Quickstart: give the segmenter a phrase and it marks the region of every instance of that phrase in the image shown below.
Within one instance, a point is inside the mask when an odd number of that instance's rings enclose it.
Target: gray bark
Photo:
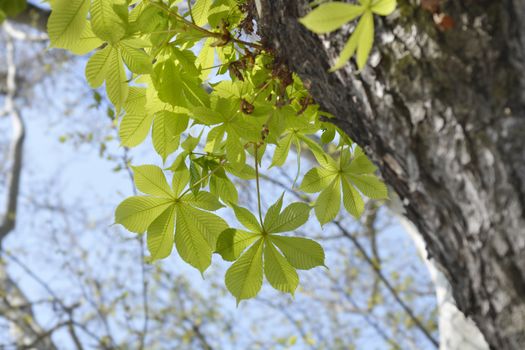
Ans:
[[[402,199],[407,216],[423,235],[429,254],[439,265],[449,282],[459,309],[474,320],[492,349],[525,349],[525,111],[525,2],[518,0],[443,1],[442,10],[455,20],[454,28],[444,32],[438,29],[429,13],[413,0],[398,1],[398,12],[386,19],[376,19],[376,45],[368,66],[360,75],[350,65],[334,74],[327,72],[348,36],[348,30],[321,39],[298,24],[297,18],[309,12],[308,0],[259,0],[259,26],[263,39],[289,67],[300,75],[321,107],[335,116],[332,121],[357,142],[378,165],[382,175]]]
[[[437,268],[434,260],[429,258],[423,239],[415,226],[403,214],[401,203],[398,198],[394,198],[389,204],[389,209],[398,217],[400,222],[407,234],[412,240],[422,260],[424,261],[435,288],[438,311],[439,341],[439,350],[486,350],[489,348],[483,336],[472,320],[464,315],[457,307],[452,294],[452,290],[450,285],[441,271]]]

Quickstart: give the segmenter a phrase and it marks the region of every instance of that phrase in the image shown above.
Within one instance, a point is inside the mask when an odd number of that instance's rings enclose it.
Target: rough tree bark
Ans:
[[[454,27],[442,32],[434,22],[432,15],[415,0],[400,0],[395,14],[386,19],[376,19],[376,43],[368,67],[359,75],[352,64],[334,74],[327,71],[347,38],[348,30],[322,39],[308,31],[296,21],[309,11],[308,0],[258,0],[260,34],[283,62],[300,75],[321,107],[335,116],[332,121],[363,147],[379,167],[382,175],[402,199],[407,215],[424,237],[429,254],[440,266],[451,285],[458,307],[468,316],[472,317],[493,349],[525,349],[525,89],[525,3],[521,0],[442,1],[441,10],[454,19]]]

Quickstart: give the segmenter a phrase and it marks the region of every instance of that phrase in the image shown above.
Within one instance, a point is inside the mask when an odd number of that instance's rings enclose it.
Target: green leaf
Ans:
[[[343,169],[344,172],[349,172],[355,174],[370,174],[374,173],[378,168],[370,161],[366,155],[360,154],[355,157],[352,161],[348,167]]]
[[[378,14],[378,15],[387,16],[389,15],[395,10],[396,6],[396,0],[375,0],[371,7],[372,12]]]
[[[226,157],[232,167],[237,168],[242,167],[245,163],[246,158],[245,151],[243,145],[238,138],[232,137],[228,137],[226,141],[225,150],[226,148]]]
[[[119,127],[119,136],[121,141],[121,145],[127,147],[134,147],[138,145],[144,141],[148,134],[152,124],[153,120],[153,115],[144,113],[142,114],[131,114],[127,113],[129,114],[124,115]]]
[[[253,243],[257,239],[261,237],[251,232],[249,232],[232,228],[228,228],[220,234],[219,239],[218,237],[216,252],[221,255],[224,260],[229,261],[235,261],[242,253],[245,249]]]
[[[357,50],[357,63],[359,70],[363,69],[366,64],[369,55],[373,45],[374,39],[374,22],[372,13],[370,11],[366,11],[360,20],[359,25],[362,25],[362,29],[360,31],[360,35],[359,42]]]
[[[292,203],[282,211],[279,215],[276,220],[272,221],[268,227],[265,226],[266,231],[269,233],[275,233],[292,231],[303,225],[308,220],[310,211],[311,208],[305,203]]]
[[[149,225],[173,203],[173,200],[168,198],[161,198],[146,196],[134,196],[126,199],[118,206],[115,212],[115,222],[122,225],[131,232],[140,233],[145,232]]]
[[[337,177],[333,182],[320,193],[315,204],[315,211],[318,221],[323,225],[330,221],[334,220],[338,213],[339,213],[341,201],[341,193],[339,185],[339,181]]]
[[[96,88],[100,87],[108,75],[108,71],[111,64],[110,59],[113,48],[110,46],[106,46],[106,47],[98,51],[91,56],[86,66],[85,73],[87,80],[89,84],[92,88]]]
[[[316,242],[309,239],[298,237],[289,237],[276,235],[269,236],[270,241],[276,245],[284,255],[290,264],[294,267],[298,269],[308,270],[317,266],[324,266],[324,262],[325,256],[323,248]]]
[[[188,75],[180,75],[180,82],[182,85],[183,92],[185,97],[190,104],[195,107],[200,106],[209,106],[210,103],[209,96],[204,89],[201,84],[188,78]]]
[[[81,56],[86,54],[90,52],[96,48],[101,46],[104,42],[96,36],[93,31],[90,22],[86,21],[84,28],[79,38],[69,45],[66,48],[75,54]]]
[[[170,104],[173,106],[179,106],[186,107],[186,102],[182,88],[180,71],[172,60],[167,60],[162,62],[157,63],[154,68],[154,77],[153,82],[158,94],[158,98],[162,101]]]
[[[237,301],[237,305],[241,300],[251,298],[257,295],[257,294],[261,288],[263,279],[263,263],[262,259],[263,245],[263,240],[260,239],[250,247],[227,271],[225,277],[225,282],[228,289],[232,295],[236,297]]]
[[[172,182],[172,187],[173,191],[176,196],[179,196],[187,185],[188,185],[190,178],[190,173],[185,164],[182,162],[176,170],[174,170]]]
[[[151,73],[152,69],[152,65],[150,56],[141,48],[135,46],[133,40],[123,40],[119,43],[123,59],[130,71],[137,74],[147,74]]]
[[[223,176],[212,176],[210,180],[210,191],[219,197],[223,202],[228,203],[238,203],[238,194],[237,190],[235,186],[229,178],[225,175]]]
[[[344,206],[349,213],[356,218],[359,218],[362,214],[364,210],[364,203],[362,199],[360,194],[354,189],[352,185],[350,185],[345,177],[341,177],[342,188],[343,194],[343,202]]]
[[[346,63],[354,54],[357,49],[357,60],[358,68],[362,69],[366,63],[370,51],[373,44],[374,28],[373,16],[371,11],[366,11],[361,18],[356,28],[347,42],[335,64],[331,69],[332,72],[343,67]]]
[[[258,233],[262,232],[262,228],[261,228],[260,224],[256,218],[248,209],[238,206],[234,204],[231,204],[237,219],[243,226],[252,231]]]
[[[359,16],[364,12],[365,7],[341,2],[328,2],[323,4],[322,4],[300,20],[300,22],[310,30],[320,34],[331,32],[339,28],[343,25]]]
[[[324,168],[329,170],[338,171],[338,166],[334,159],[327,154],[321,147],[318,143],[306,136],[301,134],[297,134],[300,140],[308,145],[308,148],[312,153],[320,165]]]
[[[225,221],[214,214],[196,209],[186,204],[179,204],[177,207],[176,226],[175,243],[180,256],[184,261],[197,268],[202,274],[211,263],[211,253],[215,250],[217,239],[221,233],[228,227]]]
[[[179,147],[180,138],[180,134],[188,127],[188,116],[166,111],[161,111],[156,113],[153,125],[152,138],[154,147],[158,154],[162,157],[163,161]]]
[[[199,54],[195,63],[197,67],[200,67],[201,69],[200,79],[207,79],[213,69],[209,69],[214,65],[215,59],[215,48],[211,46],[214,40],[213,38],[208,38],[204,43]]]
[[[116,49],[112,48],[109,56],[109,67],[106,79],[106,88],[108,96],[118,113],[125,102],[127,98],[129,90],[126,73],[122,61],[120,52]]]
[[[127,113],[132,114],[136,114],[145,113],[146,109],[145,107],[147,102],[146,99],[146,89],[141,87],[130,87],[129,92],[128,98],[125,103],[123,107]]]
[[[270,167],[277,166],[282,166],[285,162],[288,156],[294,134],[293,133],[289,133],[289,134],[282,138],[277,144],[272,161],[272,163]]]
[[[153,165],[144,165],[140,166],[132,167],[134,174],[134,178],[135,184],[138,190],[146,194],[161,197],[174,198],[173,193],[167,182],[164,174],[161,168]]]
[[[360,38],[359,34],[362,27],[360,21],[352,34],[346,43],[337,60],[335,64],[331,69],[332,72],[339,69],[343,67],[346,63],[354,54],[358,46]]]
[[[284,193],[283,193],[277,201],[272,205],[268,208],[264,221],[263,225],[265,228],[273,226],[279,217],[279,215],[281,211],[283,201]]]
[[[319,192],[326,188],[335,178],[337,176],[337,172],[331,171],[324,168],[313,168],[304,175],[303,181],[300,186],[301,190],[308,193],[312,193]]]
[[[152,222],[147,231],[147,244],[150,255],[149,261],[153,261],[168,257],[171,253],[174,242],[174,234],[175,206],[171,205],[156,219]]]
[[[388,191],[386,185],[382,182],[374,175],[364,175],[345,174],[346,178],[358,188],[363,194],[369,198],[374,199],[388,199]]]
[[[91,21],[94,33],[100,38],[113,44],[118,42],[125,34],[125,25],[123,19],[114,11],[114,6],[119,4],[122,1],[108,0],[92,0],[90,12],[91,16]]]
[[[299,282],[299,278],[295,269],[279,251],[270,242],[266,242],[264,250],[264,269],[265,275],[269,283],[276,289],[282,292],[289,293],[293,295]]]
[[[193,19],[197,25],[201,27],[208,23],[208,14],[213,1],[211,0],[197,0],[192,8],[191,7]]]
[[[215,211],[224,207],[219,201],[216,196],[208,192],[204,191],[199,191],[197,194],[189,193],[185,195],[181,198],[182,201],[195,207],[210,211]]]
[[[90,0],[54,0],[51,14],[48,21],[47,28],[51,44],[51,46],[61,48],[68,48],[73,45],[82,34],[87,22],[86,19],[90,4]]]

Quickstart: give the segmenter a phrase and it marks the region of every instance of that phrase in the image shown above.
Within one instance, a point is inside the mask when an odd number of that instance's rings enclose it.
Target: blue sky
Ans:
[[[9,251],[18,252],[27,266],[67,299],[76,297],[68,294],[74,287],[71,280],[65,277],[63,266],[57,266],[52,251],[57,248],[57,254],[63,254],[49,237],[62,237],[56,231],[52,236],[49,231],[65,228],[66,223],[62,217],[58,219],[41,208],[43,203],[58,203],[71,210],[70,220],[81,218],[87,229],[73,233],[75,240],[84,248],[89,247],[88,264],[102,275],[114,273],[119,268],[136,272],[140,265],[140,257],[133,236],[112,225],[112,212],[121,200],[133,194],[129,175],[124,171],[114,172],[117,161],[100,158],[97,141],[116,134],[107,118],[104,104],[100,109],[93,108],[92,94],[82,77],[85,59],[81,58],[66,64],[65,69],[56,73],[51,81],[38,85],[27,100],[22,101],[27,130],[20,210],[16,231],[11,234],[5,245]],[[224,314],[235,319],[236,332],[241,339],[235,348],[223,334],[214,341],[223,349],[246,348],[256,338],[269,336],[281,337],[299,336],[297,331],[280,311],[269,308],[257,300],[244,302],[236,309],[234,297],[226,296],[217,300]],[[321,268],[300,273],[306,287],[311,289],[297,292],[294,302],[289,296],[276,293],[265,284],[261,296],[266,300],[278,301],[282,305],[288,305],[291,314],[305,307],[309,316],[323,321],[316,324],[306,320],[311,328],[326,328],[324,335],[331,331],[329,324],[330,313],[338,308],[322,309],[322,304],[311,299],[312,289],[331,290],[326,285],[316,286],[316,281],[327,281],[328,273],[337,271],[350,261],[358,262],[354,249],[337,241],[325,241],[329,271]],[[427,286],[429,281],[428,273],[417,257],[413,244],[395,222],[382,232],[379,240],[380,256],[390,261],[385,267],[385,274],[389,276],[399,273],[402,278],[413,278],[416,285]],[[159,264],[189,280],[193,287],[204,295],[214,295],[208,292],[214,282],[221,282],[226,265],[215,256],[213,267],[202,280],[199,272],[183,263],[175,254]],[[386,345],[359,315],[341,312],[338,317],[362,328],[363,334],[353,338],[359,349],[387,349]],[[28,295],[36,300],[45,295],[43,288],[13,263],[9,269],[19,281]],[[155,155],[149,142],[129,152],[135,164],[148,163],[162,165],[159,157]],[[264,201],[268,206],[283,191],[263,182]],[[68,138],[65,143],[60,141],[62,135],[93,132],[94,142],[76,142],[76,137]],[[432,297],[417,299],[416,308],[422,312],[430,310],[436,305]],[[108,154],[120,157],[124,152],[116,139],[107,142]],[[328,227],[323,231],[314,221],[304,231],[316,235],[331,235]],[[45,324],[53,320],[52,312],[41,306],[37,311],[38,318]],[[352,296],[356,302],[366,305],[367,294],[359,289]],[[129,275],[129,288],[139,288],[140,282],[137,275]],[[374,313],[385,317],[390,308],[377,308]],[[293,159],[287,167],[290,174],[295,175]],[[299,340],[293,349],[306,348],[306,344]],[[222,211],[226,219],[234,223],[229,211]],[[108,261],[97,260],[97,249]],[[382,221],[388,221],[387,211],[382,211]],[[66,248],[71,237],[62,236]],[[69,258],[73,263],[79,257],[72,253]],[[5,121],[1,121],[4,132],[0,136],[6,137]],[[114,245],[117,254],[107,254]],[[340,249],[347,255],[336,252]],[[422,346],[429,345],[421,341]]]

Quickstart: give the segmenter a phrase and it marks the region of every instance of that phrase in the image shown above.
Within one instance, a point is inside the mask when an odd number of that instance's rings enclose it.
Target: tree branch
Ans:
[[[8,34],[6,42],[7,84],[7,92],[3,109],[0,116],[10,115],[12,120],[12,132],[13,134],[9,153],[8,160],[12,162],[11,170],[7,176],[7,193],[6,208],[0,223],[0,247],[3,240],[15,227],[17,211],[17,202],[20,186],[20,181],[22,169],[23,148],[23,144],[25,136],[25,128],[23,120],[15,104],[15,100],[17,88],[16,79],[16,74],[17,68],[15,62],[15,52],[13,38]],[[8,24],[4,23],[3,27],[8,33]]]

